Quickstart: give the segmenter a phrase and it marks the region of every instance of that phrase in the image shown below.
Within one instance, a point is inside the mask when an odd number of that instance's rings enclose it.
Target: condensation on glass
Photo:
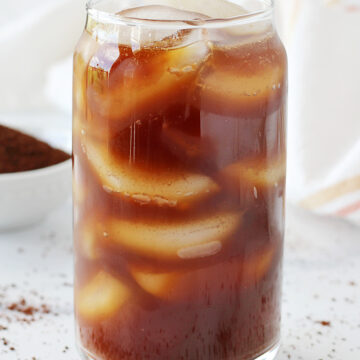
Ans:
[[[273,359],[279,342],[281,270],[283,248],[286,145],[285,141],[286,119],[287,66],[285,51],[273,27],[272,4],[265,1],[237,1],[238,5],[222,0],[208,2],[171,0],[135,1],[103,1],[89,2],[86,27],[77,46],[74,57],[74,99],[73,122],[75,278],[75,308],[78,346],[84,358],[100,360],[200,360]]]

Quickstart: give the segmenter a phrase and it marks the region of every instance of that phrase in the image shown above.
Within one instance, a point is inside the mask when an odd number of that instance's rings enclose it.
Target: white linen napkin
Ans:
[[[342,217],[360,224],[360,39],[360,0],[278,0],[281,32],[287,48],[289,60],[289,86],[288,167],[288,196],[289,200],[320,214]]]

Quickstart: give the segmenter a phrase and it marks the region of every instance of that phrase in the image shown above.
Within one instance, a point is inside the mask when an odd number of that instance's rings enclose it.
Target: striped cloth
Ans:
[[[287,48],[289,59],[289,113],[288,146],[289,151],[288,170],[288,196],[289,200],[317,213],[338,217],[360,224],[360,41],[360,0],[277,0],[277,7],[280,31]]]
[[[306,208],[312,209],[321,214],[322,213],[347,218],[355,222],[359,222],[360,218],[360,175],[355,177],[346,179],[341,182],[317,192],[303,200],[300,204]]]

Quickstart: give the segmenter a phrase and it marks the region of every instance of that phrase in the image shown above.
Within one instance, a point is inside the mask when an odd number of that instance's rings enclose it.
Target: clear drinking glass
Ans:
[[[86,27],[74,54],[74,100],[73,123],[74,180],[75,294],[75,306],[78,346],[84,359],[109,360],[137,359],[186,360],[274,359],[279,345],[281,269],[283,246],[286,145],[285,141],[286,119],[287,63],[285,51],[274,29],[272,2],[264,0],[237,1],[237,4],[223,0],[204,1],[176,0],[101,0],[88,3]]]

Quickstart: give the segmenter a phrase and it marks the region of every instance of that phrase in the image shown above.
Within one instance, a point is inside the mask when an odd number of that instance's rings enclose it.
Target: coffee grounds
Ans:
[[[11,304],[6,308],[11,311],[15,311],[24,314],[22,315],[32,316],[36,313],[48,314],[50,313],[50,309],[46,304],[42,304],[39,308],[32,306],[27,305],[27,303],[25,299],[21,299],[19,302],[15,302]]]
[[[317,323],[325,327],[329,327],[331,326],[331,322],[329,321],[317,321]]]
[[[0,125],[0,174],[5,173],[13,173],[39,169],[60,163],[70,158],[70,155],[60,150],[53,148],[48,144],[28,135],[16,130]]]

